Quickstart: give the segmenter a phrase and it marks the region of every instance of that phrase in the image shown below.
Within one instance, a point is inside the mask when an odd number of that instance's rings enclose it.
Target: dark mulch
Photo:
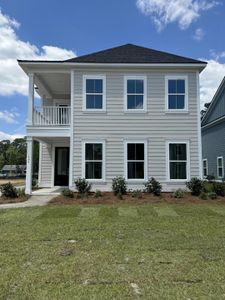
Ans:
[[[24,202],[28,200],[28,196],[24,196],[26,197],[9,198],[5,197],[0,197],[0,204],[16,203]]]
[[[225,204],[225,197],[219,197],[214,200],[209,199],[207,200],[203,200],[198,197],[192,195],[188,193],[182,198],[175,198],[172,193],[163,193],[158,197],[153,195],[145,194],[142,195],[142,198],[135,198],[131,196],[131,194],[124,195],[122,200],[117,198],[112,192],[104,192],[101,197],[95,198],[92,193],[89,197],[79,198],[75,192],[74,198],[70,198],[62,196],[61,195],[54,198],[48,204],[68,204],[66,205],[75,204],[119,204],[123,203],[132,204],[158,203],[170,203],[183,204],[187,203],[202,204],[211,203],[221,204]]]

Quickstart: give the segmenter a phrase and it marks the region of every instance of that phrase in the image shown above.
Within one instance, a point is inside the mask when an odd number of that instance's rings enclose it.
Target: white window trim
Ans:
[[[190,180],[190,144],[188,140],[168,140],[170,141],[166,141],[166,157],[167,165],[166,169],[167,175],[167,181],[170,182],[180,182],[182,183],[187,181]],[[186,144],[187,162],[186,170],[187,174],[186,175],[186,179],[170,179],[170,168],[169,151],[169,145],[172,144]]]
[[[224,165],[223,156],[219,156],[218,158],[217,156],[217,176],[219,179],[223,179],[224,177]],[[218,163],[219,158],[220,159],[222,160],[222,171],[222,176],[219,176],[219,168],[220,168],[221,168],[221,167],[219,167]]]
[[[86,140],[82,141],[82,178],[85,178],[85,161],[86,163],[85,156],[85,145],[90,143],[93,144],[102,144],[102,178],[100,179],[86,179],[90,182],[96,183],[101,182],[105,182],[105,165],[106,167],[105,158],[105,140],[101,140],[102,139],[98,140]]]
[[[147,140],[138,140],[134,139],[136,140],[124,140],[124,176],[125,180],[129,183],[135,183],[146,182],[148,179],[148,162],[147,145]],[[127,150],[127,144],[137,144],[140,143],[144,144],[144,178],[142,179],[128,179],[128,177],[127,170],[128,172],[127,163],[127,157],[128,159]]]
[[[106,110],[106,75],[92,74],[88,75],[83,75],[83,98],[82,111],[87,112],[105,112]],[[89,79],[101,79],[103,83],[103,91],[102,96],[103,94],[102,101],[102,109],[87,109],[86,106],[86,80]]]
[[[165,110],[166,112],[179,113],[187,113],[188,111],[188,76],[184,75],[182,75],[176,74],[178,75],[173,74],[175,75],[166,75],[165,78]],[[169,80],[184,80],[185,82],[185,100],[184,98],[185,104],[184,109],[169,109],[168,102],[169,104],[168,97],[168,84]]]
[[[146,112],[147,110],[147,76],[141,75],[125,75],[124,78],[124,112],[134,113],[141,112]],[[141,109],[128,109],[127,104],[127,81],[130,80],[143,80],[144,86],[143,104],[143,108]]]
[[[207,159],[203,159],[202,162],[203,176],[205,179],[208,175],[208,160]],[[204,174],[204,169],[206,169],[206,177]],[[204,168],[204,162],[206,162],[206,168]]]

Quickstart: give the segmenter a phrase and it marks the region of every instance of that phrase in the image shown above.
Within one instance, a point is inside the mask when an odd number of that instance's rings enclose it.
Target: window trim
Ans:
[[[206,158],[202,160],[202,166],[203,174],[203,178],[206,178],[208,175],[208,158],[207,160]],[[204,168],[204,162],[206,162],[206,168]],[[204,169],[206,169],[206,175],[204,175]]]
[[[183,183],[189,180],[190,180],[190,144],[188,140],[168,140],[170,141],[166,141],[166,157],[167,165],[166,170],[167,174],[166,177],[168,182],[178,182]],[[169,145],[172,144],[186,144],[186,152],[187,156],[186,161],[186,179],[171,179],[170,176],[170,167],[169,150]]]
[[[148,161],[147,144],[147,140],[135,140],[137,139],[132,140],[128,139],[130,140],[124,140],[124,177],[127,183],[139,183],[146,182],[148,179]],[[140,144],[138,143],[144,144],[144,178],[140,179],[128,179],[128,173],[127,175],[128,170],[127,166],[128,164],[127,145],[130,144]]]
[[[87,75],[83,75],[83,96],[82,111],[87,112],[105,112],[106,110],[106,75],[94,74],[89,74]],[[102,80],[102,85],[103,89],[102,94],[102,107],[101,109],[97,109],[93,108],[94,109],[88,108],[86,106],[86,80],[88,79],[98,79]]]
[[[165,75],[165,111],[168,112],[175,113],[188,112],[188,76],[186,75],[175,74],[171,75]],[[168,94],[169,96],[168,90],[168,86],[169,80],[184,80],[185,82],[185,91],[184,104],[185,104],[183,109],[169,109],[169,101]]]
[[[84,178],[86,179],[85,174],[85,165],[86,161],[85,156],[85,152],[86,144],[102,144],[102,178],[100,179],[88,179],[86,180],[91,182],[95,183],[100,182],[105,182],[105,171],[106,173],[105,165],[106,167],[105,158],[105,152],[106,154],[105,145],[105,140],[100,139],[98,140],[86,140],[82,141],[82,178]]]
[[[124,75],[124,108],[124,112],[135,113],[142,112],[146,112],[147,110],[147,76],[145,75]],[[127,102],[127,81],[130,80],[143,80],[144,89],[143,94],[143,108],[141,109],[128,109]]]
[[[219,179],[223,179],[224,177],[224,163],[223,156],[219,156],[218,158],[217,156],[217,178]],[[219,176],[219,168],[220,168],[221,168],[221,167],[219,167],[218,163],[219,158],[220,159],[222,160],[222,171],[222,176]]]

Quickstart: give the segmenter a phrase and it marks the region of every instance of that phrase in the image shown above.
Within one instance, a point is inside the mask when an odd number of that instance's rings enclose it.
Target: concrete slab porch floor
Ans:
[[[53,195],[55,196],[60,195],[61,191],[62,191],[63,187],[57,186],[49,188],[41,188],[34,191],[32,191],[32,196],[40,196]]]

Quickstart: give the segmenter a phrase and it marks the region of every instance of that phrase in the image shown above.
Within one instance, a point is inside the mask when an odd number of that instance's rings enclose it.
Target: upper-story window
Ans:
[[[167,76],[166,79],[166,109],[170,111],[186,111],[188,106],[187,100],[188,102],[187,85],[187,77],[183,76],[179,77],[175,76]]]
[[[106,106],[105,101],[105,93],[106,95],[105,86],[105,76],[93,75],[85,75],[83,79],[83,110],[90,111],[104,111]]]
[[[144,76],[125,76],[124,89],[124,107],[125,111],[135,111],[133,112],[141,111],[145,111],[146,109],[146,77]]]

